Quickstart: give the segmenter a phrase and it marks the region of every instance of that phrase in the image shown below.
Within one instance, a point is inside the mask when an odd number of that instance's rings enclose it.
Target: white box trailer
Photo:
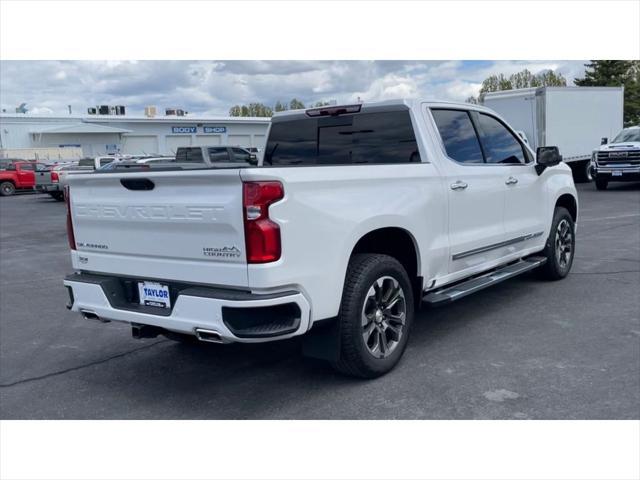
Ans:
[[[564,161],[572,167],[576,180],[580,181],[591,180],[591,156],[593,151],[598,148],[603,138],[612,138],[623,128],[623,107],[624,87],[540,87],[487,93],[484,98],[483,104],[500,114],[514,129],[524,132],[530,145],[534,150],[541,146],[558,146]]]

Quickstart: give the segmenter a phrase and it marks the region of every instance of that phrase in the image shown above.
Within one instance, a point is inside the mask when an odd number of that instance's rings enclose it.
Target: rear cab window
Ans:
[[[78,163],[78,166],[84,167],[88,166],[89,167],[93,167],[95,164],[95,160],[91,158],[82,158],[84,159],[80,159]]]
[[[265,151],[264,165],[280,166],[285,165],[311,166],[316,165],[338,165],[408,163],[421,162],[414,131],[408,110],[396,111],[347,114],[335,116],[308,117],[273,122]]]

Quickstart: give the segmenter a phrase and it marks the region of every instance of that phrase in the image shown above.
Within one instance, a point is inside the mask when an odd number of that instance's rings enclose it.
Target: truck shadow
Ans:
[[[636,190],[640,190],[640,182],[613,182],[608,184],[606,191],[598,192],[601,193],[606,194],[606,192],[627,192]],[[595,183],[591,186],[593,190],[596,190]]]
[[[210,418],[283,418],[282,410],[297,418],[324,414],[317,412],[301,411],[294,416],[290,409],[298,409],[301,397],[309,401],[353,395],[354,389],[380,397],[383,393],[378,387],[392,384],[415,368],[416,354],[451,336],[462,334],[465,327],[482,320],[474,314],[481,310],[484,316],[498,314],[506,299],[513,299],[530,294],[530,284],[536,282],[530,274],[495,286],[479,295],[469,297],[444,307],[423,309],[418,314],[414,323],[408,348],[403,359],[395,370],[384,377],[374,380],[363,380],[346,377],[334,372],[327,363],[302,357],[300,338],[262,344],[235,344],[227,345],[185,344],[163,341],[146,352],[143,360],[129,360],[123,372],[122,365],[104,369],[97,375],[88,375],[82,379],[94,388],[129,398],[129,402],[144,403],[148,408],[145,418],[185,418],[189,419]],[[184,405],[178,409],[167,409],[162,406],[167,402]]]

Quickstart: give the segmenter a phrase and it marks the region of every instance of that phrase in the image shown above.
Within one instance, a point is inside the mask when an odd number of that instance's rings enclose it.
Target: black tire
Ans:
[[[546,280],[559,280],[565,278],[570,272],[575,254],[575,225],[573,219],[567,209],[563,207],[556,207],[554,214],[552,224],[549,236],[542,254],[547,260],[545,264],[538,269],[539,276]],[[560,251],[558,243],[564,244],[567,240],[563,233],[565,226],[569,227],[567,233],[571,236],[568,240],[570,250],[567,257],[567,248],[563,245]]]
[[[338,330],[340,337],[340,347],[338,360],[333,363],[334,368],[347,375],[365,378],[375,378],[388,372],[398,363],[405,350],[414,316],[414,303],[411,282],[403,266],[394,257],[378,254],[356,254],[350,260],[345,281],[338,320]],[[363,320],[370,319],[366,330],[370,330],[366,342]],[[375,347],[367,346],[372,337],[379,353],[374,353]],[[365,311],[370,308],[374,309],[371,315],[365,315]],[[385,296],[385,288],[391,293]],[[375,296],[369,295],[375,290]],[[404,324],[400,323],[403,316]]]
[[[595,182],[597,190],[598,190],[602,191],[607,189],[608,185],[608,180],[606,179],[600,178],[596,178]]]
[[[15,186],[12,182],[8,181],[3,181],[5,182],[0,183],[0,195],[3,196],[11,196],[15,194]]]
[[[591,162],[589,159],[588,161],[584,161],[578,162],[572,167],[574,178],[577,183],[588,183],[593,181],[593,172]]]
[[[64,196],[63,192],[52,192],[48,194],[53,198],[58,201],[64,201]]]
[[[584,174],[585,182],[586,182],[590,183],[594,181],[594,169],[593,165],[591,161],[587,161],[585,166],[584,169]]]

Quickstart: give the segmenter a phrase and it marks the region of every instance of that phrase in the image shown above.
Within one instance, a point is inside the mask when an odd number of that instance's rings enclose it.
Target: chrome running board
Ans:
[[[444,287],[440,289],[428,292],[423,297],[422,302],[432,305],[439,305],[457,300],[478,291],[514,277],[518,275],[538,267],[546,263],[546,258],[539,256],[533,256],[499,268],[453,285]]]

